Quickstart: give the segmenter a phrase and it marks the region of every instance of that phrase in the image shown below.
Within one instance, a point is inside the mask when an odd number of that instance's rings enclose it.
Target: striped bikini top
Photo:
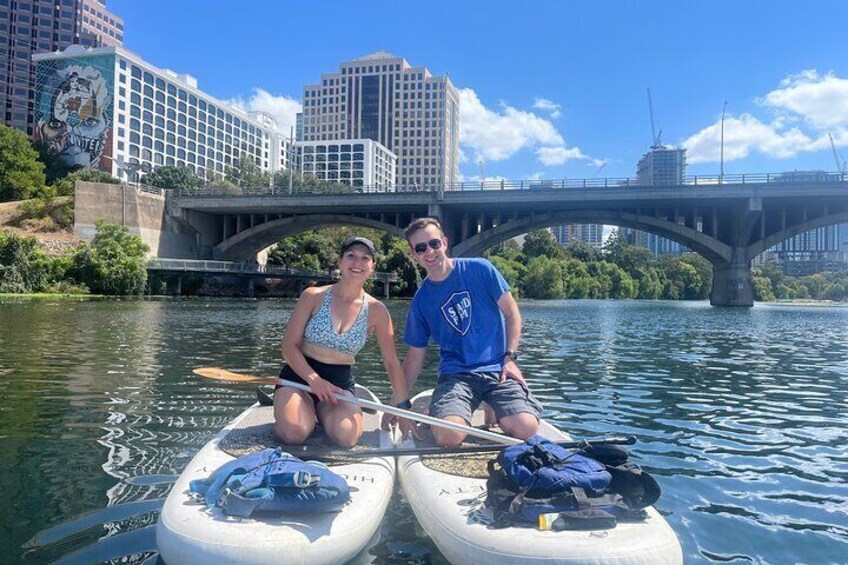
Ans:
[[[363,298],[363,304],[353,325],[346,331],[340,334],[335,331],[332,324],[330,308],[332,297],[332,287],[325,294],[320,309],[309,319],[304,332],[304,342],[334,350],[354,356],[364,346],[367,336],[368,302],[367,298]]]

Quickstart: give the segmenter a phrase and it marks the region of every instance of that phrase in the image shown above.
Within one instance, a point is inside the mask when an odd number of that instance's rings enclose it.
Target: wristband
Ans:
[[[396,404],[395,407],[401,409],[409,410],[412,408],[412,404],[410,400],[408,399],[403,401]]]

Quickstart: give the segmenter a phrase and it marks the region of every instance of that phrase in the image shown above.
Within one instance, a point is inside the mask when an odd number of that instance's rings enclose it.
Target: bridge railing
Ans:
[[[296,267],[273,265],[263,265],[255,263],[227,261],[155,258],[148,261],[147,268],[150,270],[196,272],[234,274],[280,275],[298,278],[317,278],[327,280],[337,280],[339,276],[337,269],[318,270]],[[375,273],[375,278],[380,281],[397,282],[398,274],[393,272],[385,273]]]
[[[182,197],[200,197],[287,196],[297,197],[348,194],[352,195],[381,193],[408,194],[461,191],[490,191],[523,190],[531,191],[600,188],[635,188],[675,186],[743,185],[773,183],[797,184],[802,183],[848,183],[848,173],[843,172],[807,171],[776,173],[752,173],[717,175],[686,175],[681,184],[667,185],[646,185],[633,178],[605,178],[538,180],[499,180],[467,181],[435,186],[431,185],[363,186],[358,187],[337,185],[319,186],[293,186],[291,191],[286,187],[205,187],[190,189],[175,189],[175,195]]]

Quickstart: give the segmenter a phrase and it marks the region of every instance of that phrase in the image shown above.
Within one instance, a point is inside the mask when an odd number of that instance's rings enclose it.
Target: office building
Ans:
[[[565,247],[567,247],[575,241],[583,242],[597,249],[601,249],[603,245],[603,225],[599,224],[569,224],[552,228],[552,233],[559,243]]]
[[[99,168],[125,180],[137,181],[140,173],[162,165],[188,167],[201,178],[222,177],[227,167],[236,165],[240,159],[250,158],[263,170],[271,173],[287,167],[287,146],[273,119],[263,113],[248,113],[199,90],[195,77],[156,67],[122,47],[84,48],[74,45],[61,52],[35,55],[35,138],[46,141],[68,165]]]
[[[124,21],[106,9],[104,0],[14,0],[0,3],[0,107],[4,124],[26,132],[33,135],[35,73],[32,55],[36,53],[47,53],[63,49],[74,44],[90,47],[106,45],[120,46],[123,41]]]
[[[676,149],[664,146],[655,146],[639,160],[637,167],[637,183],[644,186],[678,186],[683,184],[684,180],[686,164],[686,149]]]
[[[443,186],[458,182],[459,100],[457,91],[447,76],[433,77],[425,67],[413,67],[404,59],[385,52],[379,52],[341,64],[337,73],[322,74],[319,84],[304,86],[301,140],[318,141],[373,139],[397,155],[397,182],[401,190]]]
[[[301,141],[296,144],[297,163],[298,171],[304,176],[310,176],[319,180],[344,184],[358,187],[364,192],[381,192],[394,187],[396,183],[396,156],[383,145],[370,139],[356,139],[352,140],[322,141]]]
[[[656,145],[640,159],[637,165],[637,184],[644,186],[681,186],[684,182],[686,163],[686,148],[676,149],[661,145]],[[687,250],[684,246],[672,241],[654,234],[633,229],[625,228],[622,233],[628,243],[649,249],[654,255],[679,255]]]

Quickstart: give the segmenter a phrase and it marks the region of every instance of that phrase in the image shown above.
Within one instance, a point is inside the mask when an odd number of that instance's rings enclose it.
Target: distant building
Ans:
[[[305,176],[311,176],[319,180],[344,184],[359,187],[368,192],[380,192],[396,185],[396,167],[397,157],[383,145],[370,139],[354,139],[352,140],[317,141],[301,141],[296,144],[297,163],[298,171]]]
[[[73,45],[62,52],[34,55],[36,70],[35,76],[34,137],[47,142],[68,165],[103,169],[120,178],[137,181],[141,173],[162,165],[187,167],[203,178],[223,175],[226,168],[237,164],[239,160],[249,158],[263,170],[271,172],[286,168],[287,146],[273,119],[266,114],[246,112],[200,91],[195,77],[155,67],[130,51],[119,47],[84,48]]]
[[[36,53],[47,53],[65,48],[74,44],[90,47],[106,45],[121,45],[123,41],[124,21],[106,9],[104,0],[14,0],[0,2],[0,105],[4,124],[32,135],[34,131],[34,94],[35,74],[31,56]]]
[[[676,149],[664,146],[655,146],[639,160],[637,167],[637,178],[638,184],[646,186],[678,186],[683,184],[686,166],[686,148]]]
[[[568,224],[552,228],[552,232],[554,236],[561,245],[567,247],[577,241],[583,242],[595,248],[600,249],[603,245],[603,225],[599,224]]]
[[[774,262],[786,274],[798,276],[827,271],[840,271],[848,269],[848,224],[821,227],[799,234],[779,243],[763,253],[764,260]],[[838,180],[838,174],[815,170],[813,171],[796,171],[786,172],[775,178],[774,182],[826,182],[830,179]]]
[[[640,159],[637,165],[637,184],[645,186],[679,186],[684,184],[686,165],[686,148],[677,149],[660,145],[656,145]],[[623,228],[622,233],[626,240],[633,245],[644,247],[648,249],[655,255],[679,255],[686,251],[685,247],[675,242],[654,234],[628,228]]]
[[[447,76],[433,77],[425,67],[413,67],[403,58],[384,52],[378,52],[361,58],[341,63],[338,73],[321,74],[320,83],[303,87],[302,141],[327,141],[351,139],[371,139],[380,143],[397,156],[397,184],[410,189],[438,186],[458,182],[459,143],[459,98],[457,90]]]

